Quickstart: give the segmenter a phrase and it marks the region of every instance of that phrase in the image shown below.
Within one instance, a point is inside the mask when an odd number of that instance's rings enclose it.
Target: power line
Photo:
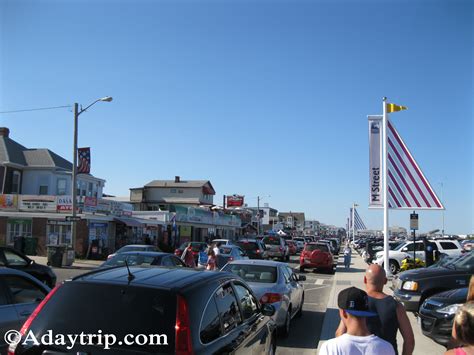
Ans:
[[[20,110],[4,111],[0,111],[0,114],[8,113],[27,112],[31,111],[48,110],[64,108],[68,108],[73,106],[71,105],[66,105],[64,106],[48,107],[42,108],[24,109]]]

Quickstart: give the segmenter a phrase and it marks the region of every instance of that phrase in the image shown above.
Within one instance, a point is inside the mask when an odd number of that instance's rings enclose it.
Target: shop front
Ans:
[[[14,242],[17,237],[32,237],[32,218],[8,218],[7,223],[6,244],[12,246],[13,246]]]

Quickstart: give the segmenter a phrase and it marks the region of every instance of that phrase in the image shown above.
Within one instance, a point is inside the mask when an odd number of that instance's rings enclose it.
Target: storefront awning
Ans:
[[[114,220],[118,222],[123,223],[128,226],[131,227],[143,227],[146,225],[146,221],[140,220],[134,219],[136,218],[119,217],[115,217]]]

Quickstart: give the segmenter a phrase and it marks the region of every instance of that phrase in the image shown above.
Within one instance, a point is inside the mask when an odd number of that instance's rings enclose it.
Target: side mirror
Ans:
[[[298,281],[306,281],[306,276],[304,275],[299,275],[298,277]]]
[[[262,309],[262,313],[263,315],[271,317],[272,316],[275,314],[276,310],[274,306],[270,304],[263,304]]]

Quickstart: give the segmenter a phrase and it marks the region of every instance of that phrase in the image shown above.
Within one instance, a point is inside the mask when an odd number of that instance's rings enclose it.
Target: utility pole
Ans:
[[[77,225],[76,221],[77,199],[77,163],[78,129],[78,120],[79,114],[78,107],[78,103],[74,103],[73,114],[74,112],[74,123],[73,154],[72,180],[72,211],[71,238],[72,248],[76,251],[76,241]]]
[[[260,235],[260,196],[257,196],[257,236]]]

